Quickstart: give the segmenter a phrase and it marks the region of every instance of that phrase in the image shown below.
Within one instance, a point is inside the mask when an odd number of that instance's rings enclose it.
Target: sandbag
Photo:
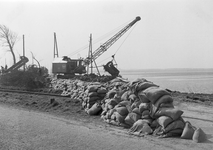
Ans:
[[[160,104],[160,106],[158,107],[163,108],[174,108],[173,102],[169,103],[164,103]]]
[[[124,107],[128,106],[126,105],[131,106],[131,102],[129,101],[122,101],[117,104],[120,106],[126,106]]]
[[[151,104],[155,104],[155,103],[158,99],[164,95],[170,95],[170,93],[164,89],[159,88],[155,87],[151,87],[147,89],[144,91],[144,92],[149,100],[153,103]]]
[[[139,108],[139,106],[141,103],[141,101],[136,101],[132,103],[131,107],[132,111],[134,108]]]
[[[170,137],[180,137],[181,133],[182,133],[183,129],[175,129],[170,131],[166,133],[165,133],[159,137],[167,138]]]
[[[142,127],[141,133],[148,135],[148,134],[152,134],[153,132],[153,131],[149,125],[148,124],[144,124],[143,129]]]
[[[201,128],[197,128],[194,132],[193,137],[192,138],[194,142],[198,143],[206,141],[207,138],[205,133],[204,132]]]
[[[164,103],[171,103],[169,104],[173,103],[173,97],[172,99],[171,95],[164,95],[158,99],[154,105],[158,108],[159,108],[162,103],[166,104]]]
[[[107,89],[103,87],[101,87],[97,89],[97,93],[100,94],[106,94],[107,93]]]
[[[121,96],[121,100],[124,101],[128,101],[128,99],[129,95],[133,92],[129,91],[125,91]]]
[[[157,119],[156,119],[152,121],[150,126],[151,128],[155,128],[159,126],[158,121],[157,123]]]
[[[103,93],[101,94],[96,95],[99,97],[101,98],[99,99],[102,99],[107,95]]]
[[[90,97],[94,97],[98,96],[98,93],[96,92],[91,92],[87,95]]]
[[[140,119],[140,116],[138,114],[134,113],[130,113],[126,116],[125,121],[125,123],[131,126],[139,119]]]
[[[141,92],[138,92],[138,96],[141,102],[144,103],[149,103],[150,101],[149,100],[143,91],[139,91]]]
[[[164,130],[167,126],[169,124],[173,121],[170,117],[166,116],[162,116],[158,118],[157,121],[160,126],[162,126],[162,127]]]
[[[136,95],[135,94],[131,94],[130,96],[129,94],[128,100],[134,102],[138,99]]]
[[[109,116],[111,117],[116,110],[112,109],[111,108],[108,112]]]
[[[89,93],[92,92],[96,92],[97,90],[100,86],[101,85],[91,85],[87,87],[87,89]]]
[[[113,109],[115,107],[113,105],[109,104],[107,104],[107,109]]]
[[[116,120],[116,116],[115,111],[111,116],[111,120]]]
[[[142,119],[146,119],[150,118],[150,111],[148,110],[144,110],[142,113],[141,117]]]
[[[163,106],[169,106],[166,108],[174,108],[173,104],[173,100],[171,96],[169,95],[165,95],[161,97],[155,102],[157,103],[153,104],[152,102],[151,106],[151,110],[150,108],[152,118],[156,112],[160,107],[160,105],[162,109]]]
[[[125,123],[125,121],[124,121],[126,117],[127,116],[123,116],[118,113],[119,112],[114,112],[116,120],[115,118],[115,120],[120,123]]]
[[[95,101],[100,100],[100,97],[96,96],[94,97],[89,97],[88,101]]]
[[[87,110],[87,113],[90,115],[97,115],[98,112],[102,109],[100,105],[96,103],[91,107],[91,108]]]
[[[158,86],[153,83],[148,81],[149,82],[142,82],[138,84],[136,88],[136,92],[142,91],[150,87],[156,86],[154,87],[160,87]]]
[[[174,137],[175,136],[176,136],[180,137],[183,131],[183,129],[175,129],[168,132],[169,133]]]
[[[167,126],[164,130],[163,128],[164,133],[167,133],[171,131],[172,130],[178,129],[182,129],[183,131],[185,124],[182,120],[176,120],[174,121],[168,125]]]
[[[183,111],[175,108],[159,108],[159,109],[153,116],[153,118],[157,118],[161,116],[168,116],[172,118],[174,120],[178,120],[176,119],[180,118],[183,113]]]
[[[145,110],[142,112],[142,116],[149,115],[150,114],[149,110]]]
[[[89,101],[86,103],[92,106],[98,101]]]
[[[150,128],[147,126],[150,122],[146,120],[140,119],[136,121],[129,130],[129,133],[133,133],[136,132],[141,133],[145,133],[150,134],[152,132],[151,128]]]
[[[137,120],[129,130],[130,131],[134,131],[132,132],[139,131],[141,128],[142,130],[143,125],[148,123],[147,120],[142,119],[138,119],[140,120]]]
[[[90,109],[96,102],[92,104],[88,103],[87,102],[86,108]]]
[[[139,108],[135,108],[131,111],[139,115],[142,115],[139,110]]]
[[[101,116],[105,116],[107,112],[106,110],[103,110],[101,114]]]
[[[141,103],[139,106],[139,110],[141,114],[144,110],[148,110],[149,108],[149,103]]]
[[[108,103],[108,104],[113,106],[114,108],[118,103],[116,100],[112,99],[111,99]]]
[[[106,119],[111,119],[111,114],[110,116],[108,111],[104,117]]]
[[[127,116],[129,112],[127,108],[122,106],[123,107],[117,107],[115,108],[118,113],[123,116]]]
[[[117,92],[117,91],[113,89],[114,90],[110,90],[107,94],[107,98],[113,98],[114,96]]]
[[[191,123],[187,121],[185,124],[185,126],[181,135],[181,138],[184,139],[192,139],[195,129],[191,124]]]
[[[86,108],[87,103],[84,101],[82,103],[82,108]]]
[[[117,103],[121,102],[121,98],[116,94],[115,93],[114,98],[111,99],[115,100]]]

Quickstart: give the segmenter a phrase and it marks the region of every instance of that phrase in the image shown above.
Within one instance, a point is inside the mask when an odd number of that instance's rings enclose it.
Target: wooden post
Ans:
[[[23,55],[25,58],[25,39],[23,34]],[[25,66],[26,68],[25,63],[23,67],[23,68],[25,72]]]
[[[58,48],[57,44],[56,33],[54,31],[54,58],[57,57],[59,57],[58,52]]]

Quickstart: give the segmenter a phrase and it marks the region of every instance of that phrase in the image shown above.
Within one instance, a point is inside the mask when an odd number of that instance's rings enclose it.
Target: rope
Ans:
[[[113,56],[115,56],[116,52],[117,54],[118,50],[120,50],[121,47],[129,36],[134,29],[136,25],[134,26],[133,27],[127,35],[126,37],[119,47],[114,54],[115,55],[110,56],[112,57]],[[102,61],[98,62],[100,63],[110,58],[110,57],[108,57]]]
[[[110,35],[111,35],[116,31],[122,27],[124,27],[125,26],[127,22],[117,27],[109,32],[98,38],[94,40],[93,41],[93,45],[96,44]],[[88,47],[90,46],[86,45],[69,54],[67,55],[70,56],[74,55],[86,49],[88,49]]]
[[[118,52],[118,49],[119,51],[121,47],[126,40],[129,36],[131,32],[132,32],[135,27],[134,25],[133,27],[128,34],[124,40],[116,51],[114,55]]]

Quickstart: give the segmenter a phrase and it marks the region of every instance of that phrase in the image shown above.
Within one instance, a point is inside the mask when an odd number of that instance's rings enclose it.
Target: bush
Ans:
[[[21,70],[12,71],[12,72],[4,74],[0,76],[0,82],[2,85],[9,86],[15,86],[29,88],[27,89],[41,88],[45,87],[48,83],[47,84],[48,70],[44,67],[38,68],[33,65],[32,66],[28,66],[25,71]]]

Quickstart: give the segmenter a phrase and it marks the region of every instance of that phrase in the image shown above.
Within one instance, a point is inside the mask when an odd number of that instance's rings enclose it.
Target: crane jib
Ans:
[[[142,19],[138,16],[136,18],[122,29],[112,37],[104,43],[96,50],[93,52],[92,56],[87,58],[84,60],[85,64],[89,64],[88,65],[96,59],[102,54],[110,47],[125,33],[138,21]]]

